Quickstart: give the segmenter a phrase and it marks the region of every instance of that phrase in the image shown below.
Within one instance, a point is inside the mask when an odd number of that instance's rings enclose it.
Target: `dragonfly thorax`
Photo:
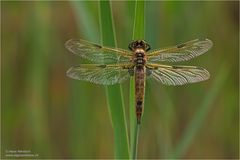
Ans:
[[[134,61],[136,66],[141,66],[145,65],[146,61],[145,55],[145,51],[142,49],[136,49],[135,52],[135,56]]]

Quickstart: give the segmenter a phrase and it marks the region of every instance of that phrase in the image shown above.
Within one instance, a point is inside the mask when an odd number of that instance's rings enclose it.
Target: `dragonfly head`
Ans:
[[[150,46],[146,41],[142,40],[138,40],[131,42],[128,47],[129,47],[130,50],[133,51],[137,49],[138,48],[140,48],[146,51],[150,50]]]

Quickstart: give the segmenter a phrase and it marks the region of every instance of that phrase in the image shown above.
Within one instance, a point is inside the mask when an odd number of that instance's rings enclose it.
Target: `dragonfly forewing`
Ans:
[[[79,39],[81,40],[70,39],[65,43],[65,47],[74,54],[75,54],[81,57],[97,63],[107,63],[105,64],[117,63],[128,62],[132,55],[132,53],[126,50],[117,48],[106,47],[96,44],[83,40]]]
[[[153,62],[164,61],[173,62],[186,61],[196,57],[203,54],[209,50],[212,46],[213,44],[211,40],[207,39],[199,40],[201,39],[197,39],[195,40],[189,41],[185,43],[180,44],[173,47],[169,47],[167,48],[154,50],[148,53],[148,61]]]

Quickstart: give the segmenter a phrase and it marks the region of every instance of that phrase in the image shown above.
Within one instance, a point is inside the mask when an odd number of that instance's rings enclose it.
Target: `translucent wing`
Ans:
[[[154,64],[148,64],[147,67],[149,73],[149,77],[161,82],[166,85],[183,85],[189,83],[194,83],[202,81],[209,79],[210,75],[208,71],[206,69],[194,66],[173,66]]]
[[[156,50],[149,52],[148,57],[148,61],[155,62],[160,61],[177,62],[182,61],[186,61],[198,56],[206,52],[211,48],[213,44],[211,40],[207,39],[202,40],[198,39],[190,41],[180,44],[176,46],[162,49]]]
[[[92,61],[99,63],[112,63],[125,62],[129,62],[132,55],[131,52],[128,51],[123,49],[114,48],[101,46],[84,40],[78,40],[70,39],[65,43],[65,47],[70,51],[73,53],[89,60]]]
[[[133,67],[129,64],[113,65],[106,65],[88,64],[82,64],[84,65],[75,66],[70,68],[67,72],[67,76],[74,79],[87,81],[98,84],[107,85],[112,85],[118,83],[120,83],[124,81],[130,77],[129,70]]]

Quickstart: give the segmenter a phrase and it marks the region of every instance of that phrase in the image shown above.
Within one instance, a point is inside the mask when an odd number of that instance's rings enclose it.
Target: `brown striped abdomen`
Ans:
[[[135,104],[136,110],[137,122],[139,125],[141,121],[141,117],[143,112],[144,102],[145,86],[145,67],[143,66],[137,66],[135,69]]]

